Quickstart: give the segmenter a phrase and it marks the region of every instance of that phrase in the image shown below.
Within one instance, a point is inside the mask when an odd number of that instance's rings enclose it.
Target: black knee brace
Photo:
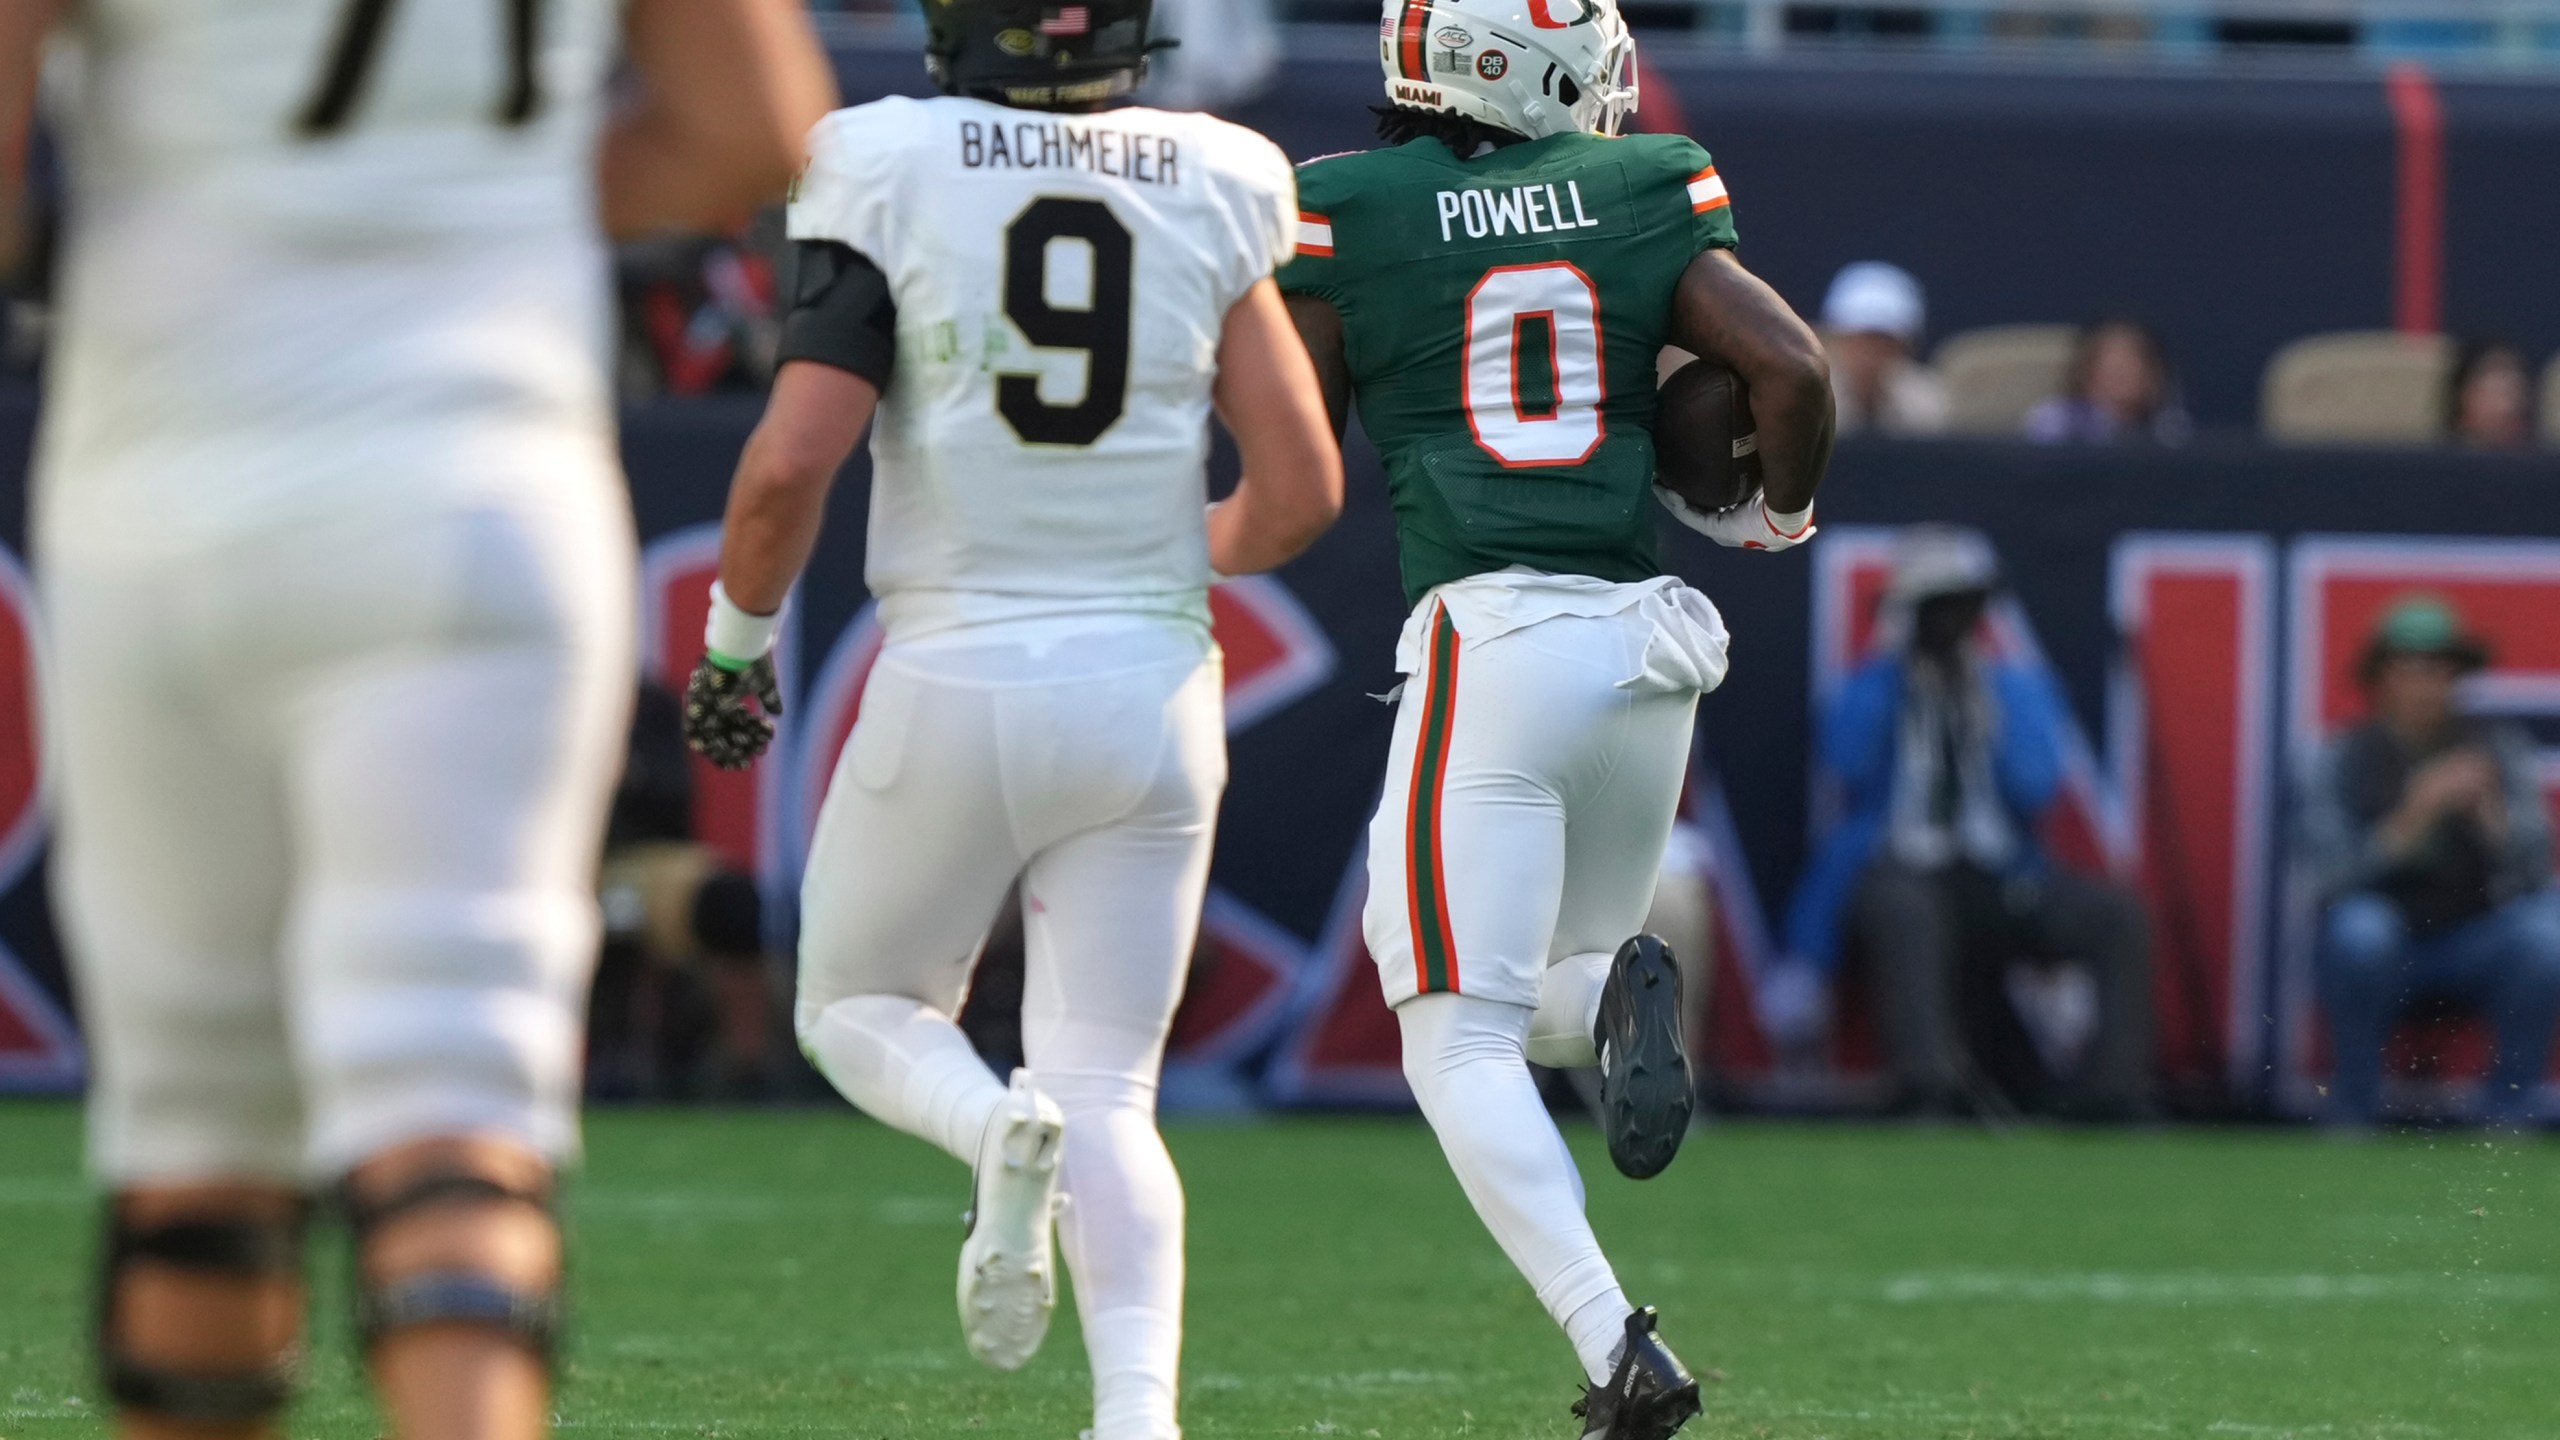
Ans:
[[[262,1420],[282,1410],[291,1398],[302,1372],[302,1353],[298,1344],[260,1367],[223,1373],[193,1373],[129,1354],[121,1336],[119,1294],[125,1271],[136,1262],[163,1265],[199,1274],[253,1279],[300,1276],[307,1214],[299,1210],[288,1220],[187,1219],[146,1226],[125,1220],[110,1201],[99,1286],[96,1338],[102,1382],[118,1407],[175,1421],[227,1425]]]
[[[355,1288],[355,1331],[360,1346],[369,1352],[393,1332],[424,1325],[463,1324],[496,1329],[549,1363],[555,1355],[561,1324],[561,1300],[557,1281],[534,1291],[466,1270],[433,1270],[376,1283],[359,1278]],[[342,1188],[341,1198],[357,1250],[357,1276],[363,1276],[363,1251],[371,1235],[384,1223],[433,1205],[461,1202],[528,1204],[552,1219],[555,1199],[548,1187],[532,1190],[517,1189],[479,1175],[451,1172],[426,1176],[381,1199],[369,1202]]]

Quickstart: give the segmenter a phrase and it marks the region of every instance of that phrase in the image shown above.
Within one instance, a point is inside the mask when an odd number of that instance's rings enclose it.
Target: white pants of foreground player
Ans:
[[[1028,958],[1022,1034],[1028,1069],[1065,1114],[1060,1233],[1094,1373],[1098,1440],[1174,1436],[1183,1282],[1183,1192],[1154,1123],[1161,1052],[1194,947],[1225,763],[1220,656],[1197,625],[1136,620],[1043,641],[1040,627],[982,627],[883,650],[823,807],[805,881],[797,1027],[805,1050],[854,1105],[971,1163],[1004,1089],[951,1021],[1006,889],[1020,876]]]
[[[1414,613],[1398,657],[1406,675],[1381,805],[1371,828],[1365,935],[1401,1024],[1405,1075],[1475,1209],[1569,1337],[1591,1379],[1606,1379],[1629,1306],[1584,1216],[1581,1179],[1528,1074],[1528,1061],[1559,1067],[1595,1064],[1590,1031],[1613,952],[1644,923],[1686,772],[1697,696],[1723,679],[1726,633],[1711,604],[1673,580],[1618,586],[1596,580],[1503,573],[1440,586]]]
[[[622,754],[633,672],[631,527],[618,476],[603,464],[529,479],[512,497],[372,504],[138,554],[128,543],[155,518],[135,514],[105,538],[58,525],[39,541],[51,649],[46,734],[58,815],[55,879],[93,1054],[91,1163],[109,1183],[333,1179],[370,1155],[415,1138],[463,1134],[507,1137],[557,1159],[574,1150],[584,1004],[598,936],[594,881],[604,811]]]

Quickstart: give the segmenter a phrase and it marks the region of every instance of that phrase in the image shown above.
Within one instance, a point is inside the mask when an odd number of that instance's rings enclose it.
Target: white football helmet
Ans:
[[[1615,135],[1636,103],[1632,39],[1614,0],[1383,0],[1380,49],[1388,97],[1397,107],[1456,113],[1533,139],[1572,131]]]

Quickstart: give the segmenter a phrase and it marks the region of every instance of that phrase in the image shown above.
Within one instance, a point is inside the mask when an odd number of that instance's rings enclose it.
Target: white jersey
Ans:
[[[55,549],[152,554],[353,505],[437,503],[610,473],[609,290],[594,195],[600,92],[618,37],[618,0],[445,0],[397,5],[367,34],[363,0],[86,0],[76,8],[63,119],[71,182],[67,264],[42,455],[41,526]]]
[[[867,576],[892,637],[974,622],[1077,613],[1151,611],[1206,617],[1205,461],[1216,354],[1228,310],[1290,253],[1296,224],[1294,174],[1283,154],[1259,134],[1208,116],[1134,108],[1070,116],[950,97],[883,100],[832,114],[817,127],[788,219],[793,239],[840,241],[886,273],[897,308],[897,361],[874,428]]]

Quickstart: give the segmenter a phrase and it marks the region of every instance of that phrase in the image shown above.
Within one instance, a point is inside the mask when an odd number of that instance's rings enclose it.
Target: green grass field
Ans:
[[[1662,1306],[1667,1336],[1711,1382],[1697,1436],[1780,1440],[2290,1436],[2545,1440],[2560,1434],[2560,1143],[2423,1136],[2358,1144],[2262,1133],[2097,1134],[1731,1125],[1703,1133],[1659,1181],[1619,1180],[1587,1128],[1576,1133],[1598,1226],[1635,1298]],[[564,1432],[622,1435],[1074,1438],[1084,1420],[1085,1375],[1070,1310],[1033,1366],[1009,1377],[979,1369],[960,1348],[950,1294],[964,1174],[940,1155],[845,1112],[605,1113],[592,1121],[590,1166],[573,1193],[576,1332],[558,1407]],[[1569,1353],[1464,1205],[1426,1130],[1411,1121],[1320,1120],[1173,1127],[1193,1221],[1185,1416],[1190,1436],[1559,1437],[1574,1390]],[[67,1106],[0,1106],[0,1438],[93,1434],[82,1342],[93,1204],[76,1178],[77,1116]],[[334,1301],[321,1305],[324,1356],[293,1433],[360,1440],[378,1430],[355,1385]]]

